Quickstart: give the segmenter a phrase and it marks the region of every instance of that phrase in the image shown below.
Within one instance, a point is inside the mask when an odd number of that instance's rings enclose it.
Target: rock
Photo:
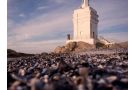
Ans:
[[[24,69],[20,69],[19,71],[19,75],[22,76],[24,76],[26,72],[25,71]]]
[[[72,42],[67,44],[66,43],[65,48],[71,50],[69,51],[73,51],[76,47],[77,43],[76,42]]]
[[[84,51],[95,48],[94,46],[84,42],[77,42],[77,48],[76,46],[75,51]]]
[[[128,83],[128,79],[126,78],[122,78],[120,81],[124,83]]]
[[[107,81],[111,83],[116,80],[117,80],[117,76],[110,76],[106,78]]]
[[[57,81],[60,80],[60,75],[54,75],[53,78],[53,80]]]
[[[66,62],[61,60],[59,63],[58,69],[60,73],[66,72],[72,68],[66,63]]]
[[[101,65],[98,66],[99,69],[103,69],[104,67]]]
[[[82,76],[88,76],[88,68],[84,67],[80,67],[82,68],[79,68],[79,74]]]
[[[95,48],[95,46],[93,45],[87,44],[89,43],[81,42],[71,42],[67,44],[66,45],[61,47],[59,46],[55,48],[54,53],[64,53],[77,52],[85,51]]]
[[[125,90],[127,90],[128,86],[128,83],[127,82],[123,82],[118,79],[116,80],[112,83],[115,87],[116,86],[123,88]]]
[[[44,82],[47,83],[48,83],[48,77],[49,79],[48,75],[44,75]]]
[[[106,84],[106,81],[103,79],[101,79],[97,82],[100,84]]]
[[[59,46],[55,48],[54,52],[57,53],[61,53],[62,49],[63,48]]]

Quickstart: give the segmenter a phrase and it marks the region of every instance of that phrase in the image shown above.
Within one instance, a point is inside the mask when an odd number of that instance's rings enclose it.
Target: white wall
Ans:
[[[87,42],[91,44],[96,44],[94,43],[97,38],[98,34],[97,30],[98,22],[98,17],[97,12],[93,9],[89,7],[84,7],[86,8],[81,8],[74,11],[73,17],[74,31],[74,35],[73,40],[76,41],[82,41]],[[93,31],[95,36],[93,39],[92,35],[93,36]],[[92,23],[92,30],[91,28],[90,24],[91,25]]]

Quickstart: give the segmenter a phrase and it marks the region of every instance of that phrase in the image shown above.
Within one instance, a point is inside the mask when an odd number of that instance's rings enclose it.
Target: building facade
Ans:
[[[67,44],[69,42],[77,42],[81,41],[91,44],[95,44],[97,41],[98,33],[97,28],[98,30],[98,24],[99,20],[98,19],[98,15],[96,11],[96,10],[89,6],[89,0],[83,0],[82,5],[80,9],[74,10],[73,19],[73,23],[74,29],[73,38],[71,40],[67,40]]]

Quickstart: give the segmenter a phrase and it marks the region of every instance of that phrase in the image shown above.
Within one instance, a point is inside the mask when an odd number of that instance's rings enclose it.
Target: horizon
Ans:
[[[30,53],[34,53],[51,52],[55,47],[64,45],[66,40],[66,36],[69,32],[72,36],[73,32],[73,28],[72,15],[74,10],[79,8],[81,5],[82,0],[54,0],[56,1],[50,0],[35,0],[37,1],[29,0],[18,1],[16,0],[8,0],[8,18],[7,16],[8,22],[8,48],[14,50],[18,52]],[[90,0],[90,6],[96,10],[99,16],[99,21],[98,32],[99,36],[102,36],[109,40],[112,40],[116,42],[123,42],[128,41],[128,0],[123,1],[121,0],[113,0],[107,1],[109,0],[104,0],[98,1]]]
[[[44,52],[34,53],[36,52],[29,53],[25,52],[21,52],[8,48],[6,49],[8,50],[12,50],[18,53],[31,54],[35,54],[48,53],[53,53],[53,51],[48,52]],[[128,45],[128,41],[123,41],[125,42],[119,42],[122,43],[127,43]],[[117,42],[116,44],[118,44]]]

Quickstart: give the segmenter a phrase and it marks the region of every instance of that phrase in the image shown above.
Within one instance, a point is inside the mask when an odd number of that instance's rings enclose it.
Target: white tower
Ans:
[[[98,15],[96,11],[97,10],[95,10],[91,7],[89,5],[89,0],[82,0],[82,5],[80,9],[74,10],[73,18],[74,32],[73,36],[73,40],[69,40],[66,42],[75,42],[73,41],[77,42],[82,41],[93,45],[96,44],[97,39],[98,35],[98,30],[97,32],[98,24]]]

